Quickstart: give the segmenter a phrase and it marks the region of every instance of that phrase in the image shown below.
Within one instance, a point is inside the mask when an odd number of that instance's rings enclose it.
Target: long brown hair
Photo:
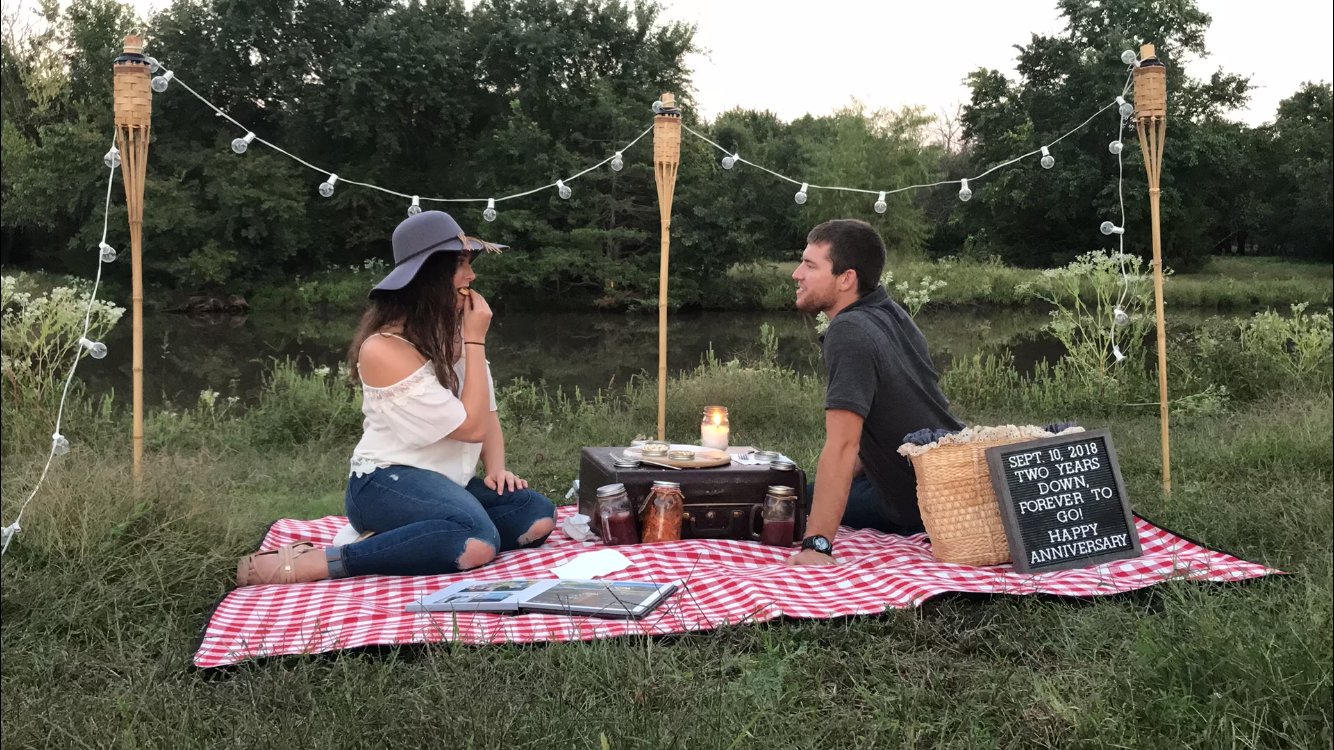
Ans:
[[[461,255],[457,252],[438,252],[427,258],[412,280],[401,289],[383,291],[373,298],[362,318],[348,353],[349,377],[354,386],[360,384],[358,365],[360,349],[366,338],[396,323],[402,326],[402,335],[432,362],[438,380],[446,388],[458,394],[458,378],[453,366],[458,357],[461,315],[457,302],[458,294],[452,281]]]

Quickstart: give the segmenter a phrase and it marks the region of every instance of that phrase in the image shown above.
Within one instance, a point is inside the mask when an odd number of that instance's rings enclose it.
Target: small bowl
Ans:
[[[664,457],[668,456],[670,449],[670,445],[666,443],[656,442],[645,443],[641,448],[641,453],[646,457]]]
[[[669,452],[668,457],[673,460],[684,461],[689,461],[695,459],[695,454],[693,451],[685,450],[673,450]]]

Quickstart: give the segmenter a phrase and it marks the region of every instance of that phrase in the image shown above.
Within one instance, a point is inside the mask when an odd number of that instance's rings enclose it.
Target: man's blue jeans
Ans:
[[[848,500],[842,520],[842,525],[854,528],[867,528],[893,534],[908,535],[922,532],[923,528],[917,526],[909,528],[891,519],[887,509],[887,502],[869,479],[863,475],[853,478],[849,493]],[[815,481],[807,485],[807,510],[808,514],[815,494]]]
[[[536,491],[527,488],[501,494],[487,487],[481,478],[473,478],[464,488],[438,472],[406,466],[391,466],[349,479],[345,502],[349,522],[359,532],[374,531],[374,537],[327,551],[331,577],[370,575],[433,575],[459,572],[458,562],[470,538],[486,543],[498,552],[542,545],[546,536],[521,544],[520,540],[538,520],[555,517],[554,503]]]

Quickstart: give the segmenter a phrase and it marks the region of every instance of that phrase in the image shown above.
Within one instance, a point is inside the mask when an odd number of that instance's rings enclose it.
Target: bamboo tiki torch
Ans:
[[[114,61],[114,114],[117,144],[120,154],[127,203],[131,243],[132,284],[133,356],[132,364],[133,382],[133,469],[136,482],[142,479],[143,405],[142,380],[143,375],[142,264],[142,219],[146,161],[149,143],[152,92],[150,86],[150,62],[143,54],[143,42],[138,36],[125,36],[123,53]]]
[[[661,232],[659,309],[658,417],[657,434],[658,440],[665,440],[665,409],[667,378],[667,324],[669,255],[671,212],[674,191],[680,159],[681,120],[679,112],[675,109],[674,94],[665,92],[661,98],[662,109],[654,118],[654,149],[655,175],[660,213]]]
[[[1134,97],[1136,128],[1147,173],[1151,213],[1154,287],[1157,331],[1157,349],[1161,432],[1163,494],[1170,496],[1171,490],[1168,393],[1167,388],[1167,361],[1166,352],[1160,214],[1160,181],[1166,121],[1166,68],[1157,60],[1155,46],[1147,43],[1140,48],[1140,65],[1134,69]]]

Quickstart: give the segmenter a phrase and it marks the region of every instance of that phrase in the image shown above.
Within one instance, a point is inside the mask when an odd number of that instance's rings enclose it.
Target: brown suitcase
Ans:
[[[769,485],[780,485],[794,488],[797,494],[797,510],[794,528],[794,544],[804,538],[806,495],[806,476],[802,470],[780,471],[770,469],[767,465],[747,466],[736,464],[717,468],[672,470],[643,464],[636,469],[619,469],[614,466],[612,454],[621,455],[624,447],[585,447],[581,451],[578,500],[579,512],[591,516],[598,487],[614,483],[623,483],[635,508],[646,497],[654,480],[667,480],[680,483],[685,500],[685,514],[682,525],[682,538],[758,540],[761,528],[760,511]]]

